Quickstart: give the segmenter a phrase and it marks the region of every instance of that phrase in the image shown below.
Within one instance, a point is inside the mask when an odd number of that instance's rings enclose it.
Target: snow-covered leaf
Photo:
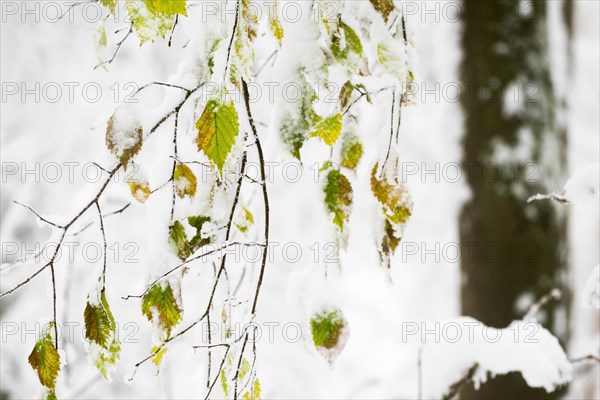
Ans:
[[[349,132],[344,133],[342,141],[341,158],[340,165],[345,168],[355,171],[362,157],[363,153],[363,146],[358,137],[352,132],[348,131]]]
[[[179,197],[182,198],[185,196],[194,197],[196,193],[197,185],[197,179],[195,175],[191,169],[187,165],[183,164],[177,164],[175,168],[174,175],[174,182],[176,191]]]
[[[352,187],[348,179],[337,169],[331,169],[326,176],[324,188],[325,198],[325,203],[329,212],[333,213],[333,223],[338,226],[342,232],[350,214],[353,201],[353,192]]]
[[[163,284],[155,283],[142,298],[142,312],[147,318],[147,319],[155,324],[164,337],[169,338],[174,327],[181,321],[183,312],[176,299],[170,283]]]
[[[326,358],[328,362],[332,363],[346,345],[348,333],[348,326],[342,312],[338,307],[334,309],[323,309],[313,315],[310,320],[310,324],[312,339],[314,345],[321,355]]]
[[[129,161],[142,149],[143,131],[142,126],[136,116],[126,108],[120,107],[114,113],[108,120],[106,132],[106,144],[108,148],[119,160],[123,165],[123,167],[126,171]]]

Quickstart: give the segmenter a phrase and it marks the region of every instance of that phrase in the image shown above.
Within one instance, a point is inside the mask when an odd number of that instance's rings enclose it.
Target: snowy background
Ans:
[[[417,368],[420,346],[399,340],[402,322],[447,321],[460,317],[460,261],[396,255],[392,262],[391,286],[384,272],[376,267],[376,253],[365,251],[360,235],[353,235],[341,257],[345,272],[330,289],[352,328],[348,342],[333,368],[303,340],[285,340],[285,323],[301,323],[301,303],[320,287],[311,284],[312,244],[319,244],[321,260],[331,232],[309,165],[321,160],[320,149],[306,144],[302,179],[294,185],[282,178],[281,169],[276,169],[271,191],[274,241],[299,243],[303,253],[300,260],[289,263],[278,249],[268,267],[257,319],[267,336],[266,323],[274,323],[274,341],[259,340],[258,372],[265,398],[417,397],[419,389]],[[113,162],[103,143],[106,120],[135,88],[152,81],[165,81],[177,70],[185,42],[181,31],[176,31],[171,49],[164,40],[139,47],[136,39],[126,41],[108,72],[98,67],[93,38],[95,23],[87,22],[77,10],[73,22],[64,19],[55,23],[30,16],[6,16],[3,10],[1,29],[1,79],[3,83],[1,119],[1,159],[2,163],[1,222],[3,262],[18,259],[22,254],[6,255],[8,242],[30,250],[48,240],[50,229],[39,226],[30,212],[12,202],[17,200],[47,215],[68,216],[95,192],[93,161],[106,166]],[[87,243],[100,243],[97,228],[67,239],[75,244],[75,257],[57,266],[59,320],[73,322],[75,334],[63,338],[68,362],[59,379],[58,393],[61,398],[183,398],[204,396],[206,376],[206,354],[191,348],[205,340],[201,328],[170,346],[158,377],[150,364],[140,369],[131,385],[123,383],[135,363],[146,356],[151,345],[150,325],[139,311],[139,302],[120,298],[144,290],[149,249],[148,231],[152,229],[152,206],[134,204],[122,214],[106,220],[107,237],[120,257],[109,262],[109,299],[125,344],[112,383],[105,382],[87,361],[81,334],[85,297],[92,284],[90,275],[101,263],[85,261],[82,250]],[[600,160],[599,3],[595,1],[575,1],[573,72],[569,81],[557,72],[557,86],[566,90],[568,101],[568,176]],[[35,341],[36,324],[51,317],[51,291],[47,271],[12,296],[2,299],[0,314],[2,329],[0,375],[2,396],[20,398],[35,396],[39,384],[26,359]],[[463,116],[459,102],[423,101],[404,110],[400,139],[402,161],[428,164],[460,162],[462,155]],[[437,244],[458,243],[458,214],[470,192],[464,179],[456,183],[416,177],[407,179],[415,207],[403,241],[433,247]],[[430,18],[407,20],[416,42],[418,81],[431,86],[459,81],[461,23]],[[599,207],[593,203],[569,206],[570,282],[576,294],[581,292],[594,266],[599,263]],[[426,348],[422,356],[422,395],[437,398],[468,368],[470,355],[440,346]],[[598,351],[599,310],[581,307],[583,299],[575,299],[572,311],[573,338],[566,353],[574,357]],[[577,367],[566,398],[600,398],[599,368],[588,365]],[[145,165],[169,161],[163,147],[169,134],[164,128],[146,146],[140,158]],[[116,210],[130,201],[129,189],[121,182],[109,191],[103,205],[105,211]],[[3,292],[35,269],[28,264],[1,275]],[[275,133],[269,130],[264,141],[268,159],[283,163],[291,160],[281,158]],[[211,274],[198,273],[183,291],[207,290]],[[357,200],[351,225],[360,231],[370,217]],[[387,112],[376,111],[362,124],[376,130],[387,124]],[[155,87],[143,96],[148,102],[159,103],[166,90]],[[269,121],[271,110],[267,107],[256,112],[258,121]],[[30,89],[39,83],[43,89],[22,99],[23,86]],[[502,346],[479,350],[502,359]],[[19,94],[8,96],[6,82],[19,84]],[[558,2],[550,2],[550,15],[558,13]],[[109,35],[109,48],[123,35]],[[53,103],[56,86],[62,90],[62,97]],[[69,83],[79,83],[73,90],[73,102],[69,97]],[[258,52],[257,66],[270,55]],[[186,310],[186,322],[194,319],[193,311]],[[127,255],[140,262],[124,262]],[[286,333],[295,338],[294,328]]]

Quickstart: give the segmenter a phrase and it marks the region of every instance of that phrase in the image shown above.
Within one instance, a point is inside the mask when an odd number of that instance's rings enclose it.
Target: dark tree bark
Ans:
[[[460,219],[460,236],[463,248],[462,267],[463,281],[461,297],[463,314],[473,317],[490,326],[506,327],[514,320],[522,318],[526,310],[519,309],[519,304],[538,299],[554,288],[562,289],[565,295],[561,301],[548,304],[538,319],[565,344],[568,334],[567,322],[568,296],[563,281],[566,265],[566,228],[564,212],[550,201],[526,202],[528,196],[538,193],[548,193],[562,186],[566,152],[565,131],[557,128],[554,117],[555,106],[548,61],[547,5],[545,1],[535,0],[529,3],[512,0],[464,0],[463,31],[462,37],[463,57],[461,73],[464,86],[473,90],[464,91],[461,100],[465,115],[464,161],[472,196],[462,211]],[[556,398],[558,393],[547,395],[544,389],[529,389],[518,372],[490,380],[477,391],[471,387],[463,391],[462,398],[486,399],[499,398],[535,399]]]

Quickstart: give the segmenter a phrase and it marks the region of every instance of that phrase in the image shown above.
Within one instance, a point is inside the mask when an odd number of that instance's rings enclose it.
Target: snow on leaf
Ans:
[[[96,52],[97,57],[99,64],[106,70],[108,69],[105,63],[107,56],[106,52],[107,46],[107,36],[105,28],[105,23],[107,18],[102,19],[97,23],[93,38],[94,40],[94,45]]]
[[[151,189],[150,189],[148,181],[144,179],[139,179],[135,179],[127,180],[127,184],[128,184],[132,195],[134,199],[143,204],[148,199],[151,194]]]
[[[187,165],[183,164],[177,164],[175,168],[174,175],[174,182],[176,191],[179,197],[182,198],[185,196],[194,197],[196,193],[197,185],[197,179],[195,175],[191,169]]]
[[[108,347],[108,342],[115,328],[115,322],[107,302],[104,290],[101,293],[101,302],[98,304],[91,304],[89,300],[84,311],[85,331],[85,336],[89,341],[94,342],[104,348]]]
[[[235,40],[233,44],[234,49],[233,56],[231,60],[230,79],[235,86],[239,88],[240,77],[247,79],[250,77],[250,68],[254,62],[254,51],[253,42],[257,35],[258,21],[258,17],[256,13],[256,7],[251,7],[251,0],[240,0],[240,13],[239,24],[235,36]]]
[[[401,55],[402,53],[397,43],[388,40],[377,45],[377,56],[380,64],[386,72],[397,79],[400,83],[410,82],[410,80],[406,66],[406,64]]]
[[[190,244],[188,241],[184,226],[179,221],[175,221],[171,227],[169,236],[171,244],[175,247],[178,257],[183,261],[184,261],[191,255],[192,251]]]
[[[340,165],[345,168],[355,171],[362,157],[363,153],[363,146],[358,137],[354,133],[350,132],[346,132],[343,137],[342,143],[341,156],[341,160]]]
[[[109,374],[114,368],[120,357],[120,343],[117,339],[116,324],[105,295],[105,290],[100,291],[100,301],[89,298],[84,311],[85,335],[88,345],[87,349],[89,357],[105,379],[109,380]]]
[[[395,7],[394,6],[393,0],[370,0],[371,3],[377,12],[379,12],[382,16],[385,22],[387,23],[389,15],[393,11]]]
[[[308,134],[312,129],[321,119],[313,109],[313,102],[317,99],[317,95],[314,89],[308,82],[302,71],[298,71],[296,81],[302,97],[295,103],[296,107],[292,110],[288,109],[282,118],[279,131],[281,139],[285,146],[295,158],[300,159],[300,151],[306,139]]]
[[[211,161],[222,171],[229,153],[238,135],[239,131],[238,114],[232,102],[225,104],[221,103],[216,100],[209,100],[201,116],[196,123],[198,134],[196,141],[198,146],[198,151],[202,150]]]
[[[336,60],[342,64],[350,66],[356,65],[363,52],[363,47],[359,37],[351,27],[340,20],[338,28],[333,34],[332,37],[331,50]]]
[[[329,146],[333,146],[337,140],[341,133],[342,127],[342,115],[339,113],[328,117],[319,122],[308,135],[310,137],[318,137],[322,138],[325,143]]]
[[[54,344],[53,337],[49,331],[53,325],[49,323],[48,328],[37,342],[28,358],[29,363],[33,369],[37,371],[39,380],[42,385],[51,390],[50,392],[53,393],[56,386],[56,381],[60,368],[60,356]]]
[[[141,2],[138,0],[127,0],[126,5],[129,17],[133,27],[139,38],[141,45],[148,41],[154,42],[159,37],[164,39],[167,33],[171,31],[175,21],[175,14],[169,14],[158,11],[154,3],[165,3],[165,5],[159,5],[159,8],[170,9],[178,9],[182,6],[177,4],[171,5],[166,4],[171,0],[145,0]],[[174,3],[181,3],[181,0],[175,0]]]
[[[254,224],[254,217],[252,213],[245,207],[242,208],[243,212],[243,217],[241,221],[235,224],[238,229],[243,233],[245,233],[248,229],[248,228]]]
[[[203,237],[202,231],[204,224],[211,221],[210,217],[200,215],[202,216],[192,216],[188,217],[188,223],[197,230],[193,238],[189,242],[192,252],[196,251],[200,247],[210,244],[211,240],[211,237]]]
[[[371,184],[371,190],[378,202],[381,204],[383,213],[385,217],[383,235],[381,239],[379,252],[380,251],[381,260],[389,265],[389,256],[394,253],[398,245],[402,238],[404,227],[411,215],[412,211],[412,202],[406,188],[394,177],[389,177],[384,173],[381,179],[377,179],[378,162],[372,170],[370,182]]]
[[[123,165],[125,171],[129,162],[141,149],[143,137],[143,132],[141,124],[135,115],[120,106],[108,120],[106,132],[106,144],[108,148],[119,160]]]
[[[142,302],[142,313],[146,316],[149,321],[153,321],[157,324],[158,328],[165,337],[169,338],[173,329],[181,320],[183,311],[176,300],[173,290],[169,282],[164,287],[159,283],[153,285],[143,297]]]
[[[344,226],[348,219],[353,201],[353,192],[351,184],[345,176],[337,169],[331,169],[326,176],[324,188],[325,198],[325,203],[329,212],[333,213],[333,223],[338,226],[341,231],[344,231]]]
[[[342,312],[338,307],[334,309],[324,309],[319,311],[312,316],[310,320],[310,325],[312,341],[319,353],[326,358],[328,362],[332,363],[345,346],[348,334],[348,326]]]

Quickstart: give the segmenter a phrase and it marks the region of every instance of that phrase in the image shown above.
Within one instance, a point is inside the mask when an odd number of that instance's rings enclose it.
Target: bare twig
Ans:
[[[561,291],[558,289],[554,289],[541,298],[534,304],[531,307],[527,313],[522,319],[526,321],[530,321],[534,319],[536,315],[540,310],[543,307],[552,300],[559,300],[562,295]]]
[[[131,24],[129,29],[126,34],[117,44],[115,51],[110,59],[106,61],[104,61],[98,64],[93,68],[96,69],[101,66],[108,65],[110,65],[115,59],[117,55],[123,44],[130,35],[132,34],[133,30],[133,24]]]
[[[50,221],[47,219],[43,217],[31,207],[27,205],[21,203],[15,200],[13,200],[14,203],[25,208],[29,210],[37,216],[41,221],[45,222],[45,223],[60,229],[64,229],[64,226],[59,225]]]
[[[472,383],[472,379],[480,365],[476,363],[467,371],[467,374],[463,378],[451,385],[448,392],[443,396],[443,400],[449,400],[453,399],[457,395],[458,395],[463,388],[471,383]]]
[[[239,9],[241,0],[236,0],[236,7],[234,24],[232,33],[228,47],[226,60],[223,78],[223,81],[225,81],[227,77],[227,75],[232,46],[237,32],[239,16]]]

